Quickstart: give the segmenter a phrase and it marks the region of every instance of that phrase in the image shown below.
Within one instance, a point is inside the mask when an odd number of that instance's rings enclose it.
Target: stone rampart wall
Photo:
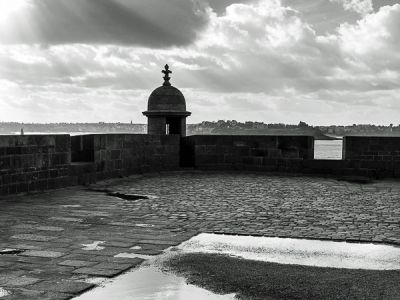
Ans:
[[[0,194],[4,195],[57,188],[67,186],[71,184],[69,173],[69,167],[71,159],[70,151],[71,147],[69,135],[34,135],[18,136],[4,135],[0,137]]]
[[[343,156],[344,160],[353,162],[352,163],[355,168],[374,170],[376,177],[400,177],[400,137],[378,137],[356,136],[346,136],[343,141]]]
[[[95,168],[92,181],[107,178],[123,176],[140,173],[158,171],[175,170],[179,168],[180,138],[178,135],[163,135],[123,134],[96,134],[92,135],[76,136],[72,137],[72,162],[92,162]]]
[[[242,136],[234,135],[230,136],[226,135],[198,135],[186,137],[182,139],[182,151],[183,155],[182,160],[185,166],[201,169],[225,169],[248,170],[283,171],[284,172],[299,172],[301,168],[301,160],[313,159],[314,153],[314,138],[310,136]]]
[[[51,135],[0,136],[0,195],[38,191],[68,186],[73,184],[90,183],[103,179],[148,172],[176,170],[180,167],[214,170],[241,170],[330,175],[364,175],[372,177],[400,177],[400,137],[345,137],[343,149],[343,160],[314,160],[314,138],[309,136],[233,136],[209,135],[182,137],[175,135],[101,134],[83,135],[84,136]]]

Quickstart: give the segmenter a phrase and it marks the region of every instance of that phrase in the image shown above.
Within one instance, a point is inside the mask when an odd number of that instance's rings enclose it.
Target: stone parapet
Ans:
[[[0,136],[0,195],[23,193],[64,187],[77,184],[89,184],[104,179],[144,173],[176,170],[180,168],[191,168],[203,170],[231,170],[272,172],[302,174],[314,174],[330,176],[364,176],[376,178],[392,177],[400,177],[400,137],[345,137],[343,145],[343,160],[314,160],[314,138],[310,136],[251,136],[207,135],[183,137],[179,135],[111,134],[90,134],[81,136],[57,135],[28,135],[18,136],[6,135]]]
[[[77,136],[72,137],[72,145],[74,146],[72,150],[74,162],[93,162],[95,169],[95,174],[97,179],[109,178],[154,171],[162,171],[175,170],[179,168],[180,138],[178,135],[154,135],[132,134],[95,134],[91,135]]]
[[[30,135],[18,136],[4,135],[0,137],[0,194],[12,194],[57,188],[71,185],[69,173],[69,167],[71,160],[71,141],[69,135]]]
[[[182,151],[183,155],[182,160],[184,165],[190,167],[210,169],[210,168],[221,169],[242,169],[246,170],[250,169],[259,170],[296,172],[300,171],[300,164],[298,161],[309,159],[313,159],[314,151],[314,138],[310,136],[270,136],[208,135],[199,135],[182,138]]]

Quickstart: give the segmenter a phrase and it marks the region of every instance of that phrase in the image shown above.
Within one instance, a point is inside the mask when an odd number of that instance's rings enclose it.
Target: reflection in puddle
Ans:
[[[371,244],[362,244],[315,240],[242,236],[207,234],[200,234],[178,246],[179,249],[185,253],[214,253],[231,255],[253,260],[257,260],[285,264],[291,264],[324,267],[359,269],[392,270],[400,269],[400,247]]]
[[[119,277],[114,281],[109,283],[104,287],[100,287],[86,293],[74,299],[77,300],[107,300],[112,299],[135,300],[152,300],[156,299],[169,300],[201,300],[205,299],[210,300],[221,300],[234,299],[234,295],[217,295],[204,289],[186,283],[184,278],[179,277],[173,274],[161,272],[156,266],[147,266],[125,274]]]

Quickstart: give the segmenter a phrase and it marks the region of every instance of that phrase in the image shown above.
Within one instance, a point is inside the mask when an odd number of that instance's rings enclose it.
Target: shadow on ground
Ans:
[[[378,271],[347,269],[324,268],[293,265],[285,265],[247,260],[221,255],[199,254],[189,254],[175,257],[165,263],[163,267],[186,277],[189,283],[197,285],[219,294],[237,294],[238,299],[362,299],[400,299],[400,271]]]

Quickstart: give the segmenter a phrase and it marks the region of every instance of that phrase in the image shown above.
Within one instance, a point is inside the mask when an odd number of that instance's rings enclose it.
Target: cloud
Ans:
[[[196,38],[197,34],[207,23],[207,15],[205,11],[205,6],[195,0],[97,0],[42,0],[38,1],[22,0],[8,0],[20,2],[24,1],[26,5],[18,10],[10,11],[0,23],[0,43],[29,44],[37,43],[47,45],[77,43],[92,44],[105,44],[138,45],[152,47],[166,47],[176,45],[185,45],[190,43]]]
[[[315,0],[311,1],[303,0],[282,0],[282,5],[289,6],[297,11],[303,21],[309,24],[314,29],[317,34],[322,35],[329,33],[334,33],[337,27],[341,24],[346,22],[349,23],[355,23],[360,17],[361,15],[351,10],[344,10],[342,5],[338,5],[338,2],[329,1],[327,0]]]
[[[9,110],[2,110],[0,117],[7,118],[12,115],[30,117],[28,108],[35,102],[28,100],[13,113],[11,107],[2,103],[13,103],[24,98],[24,90],[33,99],[37,99],[43,111],[37,114],[44,120],[64,119],[99,121],[145,121],[141,114],[151,90],[162,83],[161,67],[168,62],[172,68],[172,83],[184,91],[188,104],[188,109],[193,112],[190,122],[221,119],[255,120],[296,123],[301,120],[311,123],[396,122],[399,108],[398,97],[400,89],[400,5],[385,6],[366,15],[358,16],[359,22],[344,23],[328,34],[320,34],[306,19],[300,11],[278,0],[259,0],[228,3],[224,11],[217,12],[206,6],[201,6],[202,18],[207,21],[189,44],[155,48],[145,45],[138,46],[129,44],[101,44],[89,40],[84,43],[51,44],[47,46],[33,45],[0,45],[0,78],[8,80],[5,90],[0,90],[2,105]],[[68,101],[79,107],[79,102],[86,105],[85,116],[79,116],[66,105]],[[64,99],[56,105],[64,108],[63,112],[46,102],[52,99]]]
[[[225,14],[221,16],[215,14],[210,16],[210,23],[208,28],[200,37],[196,44],[200,49],[211,57],[218,58],[215,62],[210,59],[208,66],[198,71],[205,86],[221,91],[254,92],[270,92],[278,91],[288,86],[296,87],[300,90],[309,91],[318,88],[323,88],[330,83],[323,80],[325,76],[329,76],[333,66],[344,64],[339,49],[334,45],[328,45],[319,39],[312,27],[301,19],[297,11],[282,5],[280,1],[260,1],[250,4],[234,4],[228,7]]]
[[[378,12],[366,16],[354,25],[344,24],[339,28],[336,36],[330,38],[332,43],[337,44],[347,64],[346,68],[336,68],[334,74],[338,81],[339,78],[349,83],[351,87],[361,92],[382,90],[393,91],[399,88],[400,84],[400,4],[381,7]],[[387,97],[388,101],[393,101],[393,97]]]
[[[343,49],[348,53],[360,55],[375,53],[384,57],[390,54],[395,58],[397,57],[396,53],[399,49],[400,43],[400,4],[382,7],[378,12],[366,16],[354,25],[344,24],[338,29],[340,43]]]
[[[372,0],[329,0],[332,2],[336,2],[342,4],[345,10],[352,11],[353,11],[362,15],[365,15],[372,12],[373,10],[373,5]]]

